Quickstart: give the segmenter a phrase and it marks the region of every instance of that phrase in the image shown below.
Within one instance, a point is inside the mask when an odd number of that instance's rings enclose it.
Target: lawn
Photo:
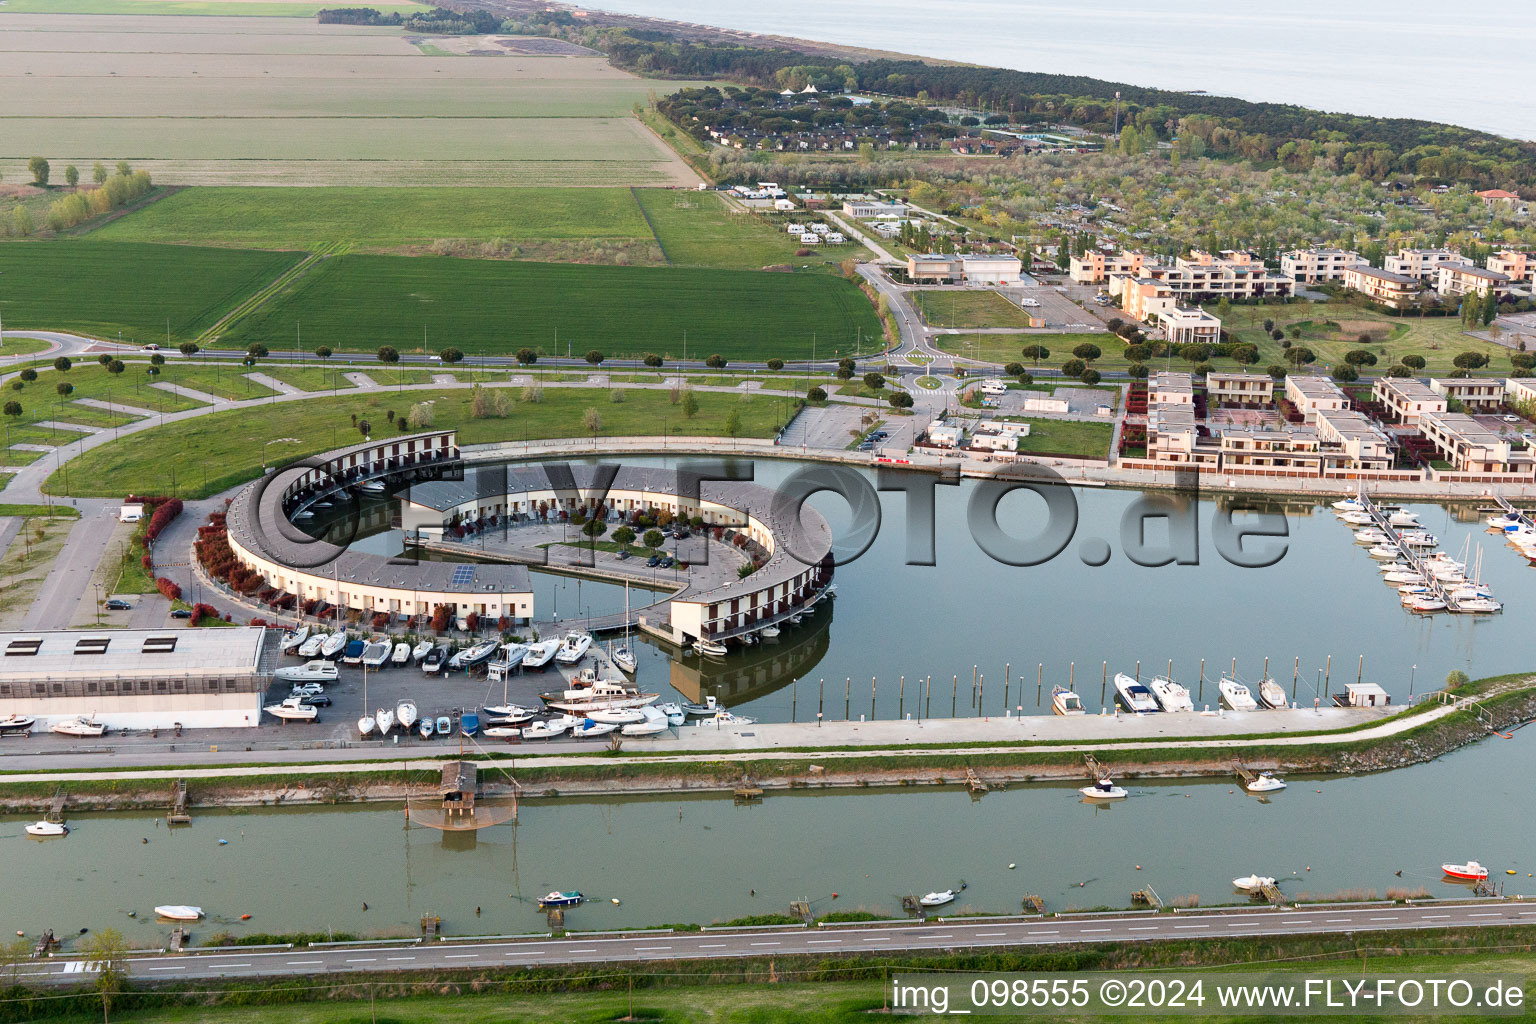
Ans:
[[[1113,425],[1109,423],[1042,419],[1030,419],[1030,436],[1020,439],[1019,451],[1024,452],[1102,459],[1108,457],[1113,433]]]
[[[23,355],[38,352],[48,348],[51,343],[41,339],[11,336],[0,339],[0,356],[10,356]]]
[[[448,391],[421,391],[403,394],[348,394],[214,413],[137,433],[91,450],[76,458],[69,466],[70,493],[76,496],[109,496],[135,492],[176,493],[184,497],[205,496],[258,476],[265,465],[278,464],[359,440],[352,416],[370,423],[374,439],[410,432],[390,425],[389,411],[402,417],[413,403],[433,402],[435,428],[456,427],[460,444],[584,435],[584,410],[595,407],[603,423],[597,435],[723,435],[732,410],[739,412],[741,437],[770,437],[783,411],[783,402],[773,398],[745,398],[729,393],[695,392],[701,408],[691,420],[671,403],[669,391],[628,390],[622,403],[611,403],[605,393],[574,389],[544,389],[541,403],[521,402],[521,389],[510,389],[514,400],[507,419],[472,419],[469,414],[470,389]],[[62,476],[56,473],[46,485],[50,493],[64,493]]]
[[[624,188],[280,188],[209,187],[183,190],[98,230],[93,238],[148,242],[213,243],[257,248],[310,249],[339,242],[371,250],[406,249],[441,243],[503,243],[487,250],[521,255],[521,250],[589,240],[627,243],[626,251],[638,245],[653,250],[645,262],[660,262],[660,254],[631,191]],[[583,248],[566,244],[553,247],[579,257]]]
[[[171,353],[155,378],[148,375],[148,361],[127,362],[123,373],[115,376],[97,362],[81,362],[65,373],[49,368],[40,369],[37,380],[7,392],[7,396],[20,402],[24,411],[15,422],[23,425],[48,420],[100,427],[108,427],[138,419],[139,414],[79,404],[81,399],[92,399],[154,413],[169,413],[198,408],[206,403],[150,385],[155,382],[171,383],[223,398],[238,400],[270,396],[275,392],[246,378],[244,366],[186,361],[177,353]],[[57,394],[57,384],[68,381],[75,389],[66,399]]]
[[[653,352],[675,358],[686,348],[692,358],[718,352],[728,359],[799,358],[811,355],[814,337],[818,355],[827,356],[880,345],[880,330],[873,306],[851,282],[827,275],[791,275],[722,270],[587,266],[429,257],[347,255],[330,258],[289,285],[221,337],[220,344],[242,348],[257,340],[275,348],[289,344],[301,322],[306,343],[325,344],[337,350],[372,351],[386,343],[405,351],[420,351],[424,329],[429,352],[453,345],[468,354],[505,354],[525,345],[543,354],[581,354],[595,348],[612,357]]]
[[[789,264],[799,267],[805,264],[819,270],[834,268],[840,260],[866,258],[871,254],[857,244],[820,248],[810,257],[795,257],[802,245],[783,231],[783,219],[769,219],[756,214],[732,212],[723,200],[713,192],[649,189],[634,190],[668,263],[677,266],[713,267],[747,269]]]
[[[933,343],[939,350],[967,358],[1002,364],[1017,361],[1030,368],[1034,361],[1020,355],[1024,346],[1041,345],[1050,352],[1049,357],[1039,362],[1042,367],[1054,367],[1071,357],[1071,349],[1087,341],[1097,345],[1106,354],[1096,365],[1122,368],[1128,363],[1121,354],[1125,346],[1117,337],[1107,332],[1083,333],[980,334],[941,334],[933,336]]]
[[[1024,328],[1029,326],[1029,317],[1025,311],[994,291],[986,290],[944,289],[923,289],[911,293],[925,322],[933,326],[961,328],[1015,327]]]
[[[298,261],[298,254],[200,247],[67,240],[52,242],[0,242],[0,316],[7,328],[60,330],[137,343],[176,344],[196,337],[241,299]]]

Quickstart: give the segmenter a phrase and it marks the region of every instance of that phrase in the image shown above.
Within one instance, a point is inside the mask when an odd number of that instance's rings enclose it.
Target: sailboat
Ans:
[[[402,700],[397,705],[395,711],[395,718],[408,733],[417,721],[418,711],[415,703],[409,700]]]
[[[629,621],[630,617],[629,594],[629,584],[626,579],[625,588],[625,619],[624,642],[618,649],[610,651],[610,660],[624,672],[632,674],[637,670],[637,659],[629,647]]]
[[[282,639],[280,648],[283,653],[290,653],[302,645],[307,639],[310,633],[310,627],[306,624],[300,626],[295,630],[284,635]]]

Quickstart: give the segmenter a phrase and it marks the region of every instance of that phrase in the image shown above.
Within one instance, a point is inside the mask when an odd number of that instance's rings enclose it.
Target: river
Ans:
[[[1218,5],[1196,0],[1167,0],[1154,4],[1115,0],[1072,3],[1061,0],[842,0],[835,4],[790,0],[772,4],[718,3],[711,0],[597,0],[593,8],[761,33],[775,34],[1021,70],[1086,76],[1138,85],[1230,95],[1254,101],[1293,103],[1328,111],[1440,121],[1526,139],[1536,138],[1536,81],[1529,73],[1529,47],[1520,31],[1501,31],[1515,10],[1494,0],[1467,0],[1448,18],[1446,7],[1430,0],[1356,0],[1350,4],[1305,0],[1280,5],[1248,1]],[[1500,83],[1496,99],[1479,84]]]

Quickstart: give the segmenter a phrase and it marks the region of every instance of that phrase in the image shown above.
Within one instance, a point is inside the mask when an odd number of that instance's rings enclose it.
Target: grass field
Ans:
[[[1023,452],[1040,453],[1102,459],[1108,457],[1113,433],[1113,425],[1108,423],[1039,419],[1030,419],[1030,436],[1020,439],[1019,450]]]
[[[1030,368],[1034,361],[1021,356],[1021,349],[1028,345],[1041,345],[1049,351],[1049,357],[1040,361],[1042,367],[1056,367],[1071,356],[1072,348],[1085,342],[1097,344],[1106,355],[1094,364],[1101,367],[1110,366],[1123,368],[1127,363],[1120,354],[1125,346],[1117,337],[1106,333],[959,334],[938,334],[933,337],[933,343],[939,350],[968,358],[999,363],[1018,361]]]
[[[40,339],[11,336],[4,338],[0,343],[0,356],[12,356],[29,354],[41,351],[49,347],[49,342]]]
[[[995,292],[954,289],[917,290],[911,294],[925,322],[934,326],[962,328],[1012,327],[1028,327],[1028,316],[1023,310]]]
[[[199,335],[240,297],[273,278],[300,259],[297,254],[106,242],[0,242],[0,314],[7,328],[72,331],[116,340],[120,332],[125,342],[166,344],[168,331],[173,345]]]
[[[869,254],[863,247],[853,244],[817,250],[814,256],[798,258],[793,254],[801,247],[798,241],[753,215],[731,212],[721,198],[713,193],[676,190],[640,189],[634,190],[669,263],[678,266],[706,266],[746,269],[757,269],[765,266],[791,264],[798,268],[807,263],[814,269],[834,268],[841,259],[868,258]]]
[[[467,353],[509,353],[525,344],[543,353],[582,354],[594,347],[611,356],[650,353],[676,356],[683,350],[685,331],[688,353],[695,358],[717,352],[729,359],[809,356],[814,334],[819,354],[849,353],[862,337],[865,348],[879,346],[879,327],[873,307],[855,285],[826,275],[765,274],[741,271],[587,266],[424,257],[345,255],[326,260],[223,335],[221,345],[243,347],[258,340],[274,348],[288,344],[300,322],[307,344],[325,343],[333,348],[370,351],[389,343],[404,351],[418,351],[425,327],[429,352],[451,345]]]
[[[360,439],[351,415],[370,423],[374,440],[408,431],[390,425],[388,411],[403,417],[413,403],[433,402],[435,428],[456,427],[461,445],[528,438],[582,436],[585,409],[596,408],[603,424],[597,435],[723,435],[730,412],[738,411],[741,437],[770,437],[783,411],[783,402],[772,398],[745,398],[729,393],[695,392],[701,408],[691,420],[672,404],[668,391],[629,391],[621,404],[610,403],[605,393],[571,389],[545,389],[542,403],[514,401],[508,418],[475,420],[469,416],[470,390],[448,391],[421,391],[402,394],[348,394],[214,413],[137,433],[84,452],[69,465],[70,493],[76,496],[109,496],[138,491],[171,492],[184,497],[204,496],[258,476],[265,464],[280,464]],[[64,493],[63,476],[57,473],[46,484],[50,493]]]

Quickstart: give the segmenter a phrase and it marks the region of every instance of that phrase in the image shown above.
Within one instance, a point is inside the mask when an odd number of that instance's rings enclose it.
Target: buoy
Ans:
[[[143,837],[141,841],[142,843],[147,845],[150,841],[146,838],[148,837]]]
[[[136,911],[130,910],[127,915],[131,918],[136,918]]]
[[[1511,875],[1515,875],[1517,873],[1512,869],[1507,869],[1507,874]]]
[[[251,919],[251,914],[247,913],[241,915],[240,920],[247,920]]]
[[[1010,870],[1014,870],[1016,866],[1016,864],[1011,862],[1008,866],[1009,871]]]
[[[24,937],[25,933],[21,930],[17,930],[15,934],[19,937]]]
[[[1307,866],[1306,869],[1307,872],[1310,872],[1310,866]]]
[[[1140,865],[1136,865],[1134,869],[1138,871],[1142,870],[1142,869]]]
[[[218,845],[228,845],[228,840],[224,839],[218,839]]]
[[[839,894],[835,892],[834,891],[831,895],[832,900],[833,899],[837,899]]]
[[[620,905],[620,900],[617,898],[611,898],[611,903],[616,906]]]

